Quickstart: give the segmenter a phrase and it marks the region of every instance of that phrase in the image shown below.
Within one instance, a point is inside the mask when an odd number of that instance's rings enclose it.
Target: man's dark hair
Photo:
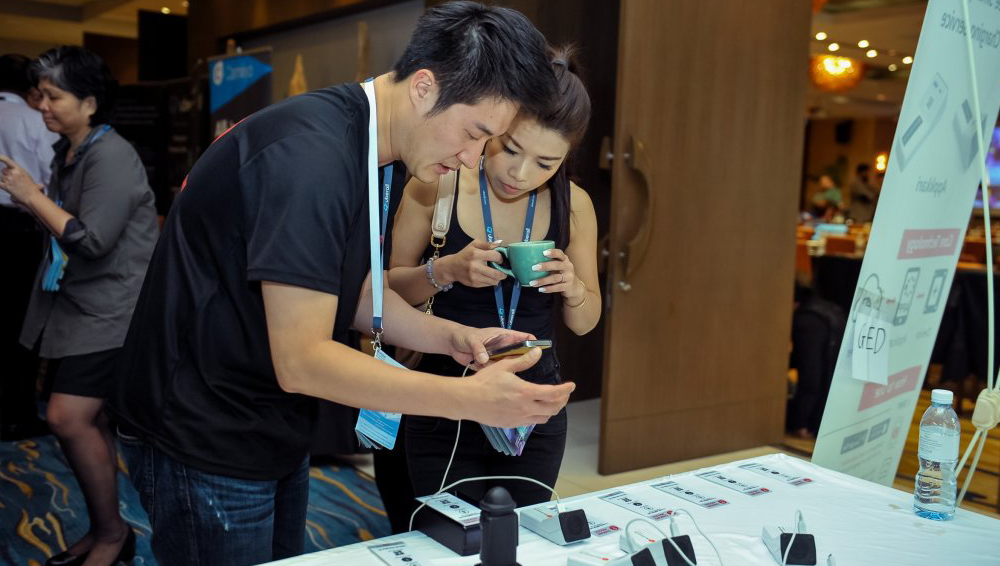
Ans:
[[[31,61],[29,58],[23,55],[10,53],[0,56],[0,91],[5,91],[14,93],[20,95],[26,95],[31,86],[28,76],[28,67]]]
[[[82,47],[74,46],[61,46],[45,52],[29,65],[29,79],[33,85],[37,85],[40,80],[45,79],[50,81],[58,88],[69,92],[81,100],[91,96],[95,98],[97,109],[90,119],[90,126],[96,126],[109,121],[115,107],[118,84],[105,63],[97,54]]]
[[[419,19],[408,46],[393,68],[396,82],[403,81],[422,68],[433,72],[439,86],[439,96],[431,113],[437,113],[456,103],[471,105],[490,97],[510,101],[534,115],[542,115],[554,92],[555,77],[551,68],[545,39],[524,15],[512,9],[486,6],[477,2],[455,1],[430,8]]]

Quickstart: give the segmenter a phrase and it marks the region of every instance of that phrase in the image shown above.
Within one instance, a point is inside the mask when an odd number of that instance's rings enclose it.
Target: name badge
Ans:
[[[393,413],[361,409],[355,429],[359,442],[368,449],[386,448],[392,451],[396,441],[401,420],[401,413]],[[392,358],[380,348],[375,351],[375,358],[385,363],[403,369],[407,369]]]

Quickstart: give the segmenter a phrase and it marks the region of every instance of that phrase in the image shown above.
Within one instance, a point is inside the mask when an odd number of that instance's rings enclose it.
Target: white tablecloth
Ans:
[[[795,511],[802,511],[808,531],[815,536],[820,566],[831,553],[839,566],[987,566],[1000,566],[1000,520],[959,509],[953,521],[939,522],[919,518],[912,512],[912,494],[843,475],[779,453],[564,499],[568,509],[584,508],[591,519],[596,517],[620,527],[640,515],[600,498],[618,490],[651,506],[688,510],[718,549],[726,566],[776,565],[760,538],[764,525],[792,528]],[[406,552],[416,560],[410,566],[470,566],[478,563],[478,556],[461,557],[416,531],[320,552],[272,563],[283,566],[318,566],[323,565],[386,566],[369,549],[371,545],[404,540]],[[565,565],[566,556],[587,548],[616,544],[619,535],[615,533],[565,547],[558,546],[521,527],[517,559],[522,566]],[[691,535],[699,566],[720,564],[710,546],[695,530],[688,518],[682,515],[676,519],[682,533]],[[686,490],[726,501],[707,508],[652,487],[667,480],[678,482]],[[734,480],[768,489],[767,493],[752,496],[711,482],[696,475],[712,469]],[[795,486],[778,475],[765,474],[739,466],[757,463],[794,480]],[[668,520],[652,521],[666,532]]]

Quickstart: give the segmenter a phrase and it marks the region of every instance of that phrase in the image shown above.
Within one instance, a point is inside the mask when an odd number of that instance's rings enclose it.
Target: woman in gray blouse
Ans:
[[[0,187],[32,213],[49,232],[46,256],[39,268],[21,335],[21,343],[55,362],[47,418],[84,492],[90,518],[90,531],[62,553],[49,559],[48,565],[82,564],[100,566],[131,560],[135,551],[135,536],[119,515],[116,482],[117,461],[111,431],[101,409],[114,373],[115,361],[124,339],[158,232],[153,196],[141,161],[132,146],[107,125],[117,85],[101,58],[81,47],[60,47],[46,52],[31,65],[31,72],[43,96],[40,107],[47,127],[61,135],[52,164],[52,176],[47,192],[18,165],[3,155],[0,159],[5,168],[0,174]]]

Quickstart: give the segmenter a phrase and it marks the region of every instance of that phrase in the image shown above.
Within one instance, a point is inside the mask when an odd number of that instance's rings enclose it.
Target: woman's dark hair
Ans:
[[[547,55],[545,39],[524,15],[512,9],[486,6],[477,2],[455,1],[430,8],[420,17],[406,49],[393,68],[396,82],[403,81],[420,69],[427,69],[434,73],[440,92],[431,113],[438,113],[457,103],[472,105],[486,98],[497,98],[512,102],[533,114],[541,114],[552,96],[554,79]]]
[[[32,62],[29,68],[29,77],[33,85],[37,85],[42,78],[51,81],[55,86],[72,94],[81,100],[92,96],[96,102],[96,111],[90,118],[90,125],[94,126],[108,122],[113,112],[115,106],[118,83],[112,75],[108,67],[98,55],[84,48],[76,46],[61,46],[45,52]]]
[[[553,205],[552,209],[557,216],[559,231],[555,245],[562,250],[569,244],[570,230],[570,201],[571,197],[570,174],[573,150],[582,140],[588,127],[591,111],[590,97],[579,75],[579,69],[573,57],[574,51],[572,45],[550,49],[551,63],[555,76],[556,92],[545,111],[534,116],[542,127],[559,132],[571,145],[570,152],[549,182],[552,192]]]

